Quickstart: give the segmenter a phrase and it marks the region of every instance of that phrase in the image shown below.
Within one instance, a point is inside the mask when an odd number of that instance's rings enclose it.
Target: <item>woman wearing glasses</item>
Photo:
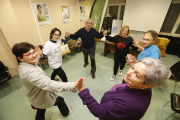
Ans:
[[[57,92],[60,91],[65,91],[74,90],[75,87],[76,89],[77,82],[66,82],[66,83],[54,81],[50,79],[44,71],[37,65],[38,61],[38,55],[42,54],[42,51],[41,51],[38,46],[38,52],[33,45],[25,42],[21,42],[23,43],[18,43],[13,46],[12,51],[13,53],[16,57],[20,65],[19,66],[18,71],[20,79],[24,85],[27,91],[26,94],[31,105],[33,109],[37,109],[36,118],[35,120],[45,120],[45,115],[46,109],[51,107],[54,106],[58,106],[59,109],[62,115],[62,116],[66,116],[73,111],[73,107],[68,108],[65,102],[63,97],[58,96]]]
[[[50,35],[50,39],[45,45],[43,51],[43,55],[48,57],[48,62],[50,66],[53,70],[53,72],[51,76],[51,80],[55,80],[55,76],[58,75],[61,79],[64,82],[68,82],[67,76],[66,75],[64,71],[61,67],[62,63],[62,57],[61,48],[60,43],[61,45],[61,40],[59,40],[60,36],[61,36],[61,32],[58,28],[54,28],[53,30],[52,28]]]

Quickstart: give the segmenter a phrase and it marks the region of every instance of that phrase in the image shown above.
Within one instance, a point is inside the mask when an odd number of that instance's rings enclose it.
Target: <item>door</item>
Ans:
[[[112,19],[120,20],[124,19],[123,18],[124,13],[125,5],[124,3],[120,4],[108,4],[108,6],[107,15],[108,13],[107,17],[108,15],[112,16]]]

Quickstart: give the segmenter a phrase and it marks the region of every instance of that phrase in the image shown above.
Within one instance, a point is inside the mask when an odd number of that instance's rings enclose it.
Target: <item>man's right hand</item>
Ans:
[[[130,64],[128,65],[133,66],[136,61],[136,60],[135,56],[130,55],[132,54],[126,54],[128,55],[124,58],[126,58],[126,62],[128,62],[125,64]]]
[[[106,29],[103,33],[104,36],[107,36],[107,32]]]
[[[67,38],[68,36],[69,38],[70,34],[67,30],[65,33]]]
[[[133,44],[135,47],[139,47],[139,41],[136,39],[133,40]]]

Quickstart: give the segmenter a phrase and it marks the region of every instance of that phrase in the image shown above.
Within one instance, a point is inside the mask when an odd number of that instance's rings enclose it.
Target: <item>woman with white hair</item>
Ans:
[[[84,85],[85,78],[80,78],[82,79],[78,82],[77,89],[79,91],[79,95],[82,100],[84,105],[87,105],[88,108],[93,115],[97,117],[101,120],[138,120],[142,118],[147,110],[151,100],[152,91],[151,90],[152,87],[156,87],[161,85],[171,74],[170,69],[163,63],[159,60],[152,59],[152,58],[147,57],[139,60],[129,69],[124,79],[126,83],[122,84],[117,84],[111,88],[108,92],[105,93],[101,100],[101,101],[100,105],[91,95],[90,96],[89,89],[85,88],[85,83]]]

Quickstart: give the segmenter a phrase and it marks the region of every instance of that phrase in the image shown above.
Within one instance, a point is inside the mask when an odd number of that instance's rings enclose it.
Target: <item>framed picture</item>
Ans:
[[[62,14],[63,23],[68,23],[72,22],[71,11],[71,7],[72,6],[68,5],[61,4],[61,8]]]
[[[52,25],[49,11],[48,6],[48,4],[44,3],[32,3],[32,5],[35,15],[35,17],[39,27],[47,26]]]
[[[86,13],[85,6],[79,6],[79,13],[80,21],[86,21]]]

